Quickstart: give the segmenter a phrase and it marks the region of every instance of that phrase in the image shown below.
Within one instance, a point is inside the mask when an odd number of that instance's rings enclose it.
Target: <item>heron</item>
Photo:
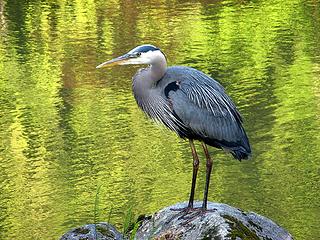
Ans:
[[[132,86],[133,94],[138,106],[152,119],[163,124],[169,129],[173,131],[180,137],[189,141],[190,146],[193,159],[193,168],[191,188],[188,205],[185,209],[190,210],[194,209],[194,197],[197,175],[199,167],[199,159],[194,142],[196,140],[200,141],[206,158],[206,180],[202,205],[199,209],[205,211],[207,210],[208,193],[213,162],[208,150],[207,145],[224,150],[232,154],[234,158],[239,160],[246,159],[251,155],[251,149],[247,135],[242,124],[242,118],[234,103],[226,93],[221,84],[209,76],[202,72],[193,68],[185,66],[174,66],[168,67],[166,55],[157,47],[149,44],[137,46],[123,55],[98,65],[96,68],[101,68],[106,66],[140,64],[149,66],[138,70],[132,79]]]

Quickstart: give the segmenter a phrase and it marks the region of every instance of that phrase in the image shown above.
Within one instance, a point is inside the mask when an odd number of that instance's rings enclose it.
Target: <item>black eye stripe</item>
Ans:
[[[151,45],[143,45],[141,46],[140,46],[134,49],[134,52],[147,53],[145,52],[160,50],[160,49]]]

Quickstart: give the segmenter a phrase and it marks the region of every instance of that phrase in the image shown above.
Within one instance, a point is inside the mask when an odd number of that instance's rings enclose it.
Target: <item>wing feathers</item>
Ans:
[[[172,77],[178,86],[171,90],[167,89],[166,96],[170,102],[172,110],[182,122],[196,138],[200,139],[213,146],[229,149],[236,158],[247,155],[251,152],[248,140],[242,126],[242,120],[240,114],[233,103],[220,84],[200,71],[190,68],[178,69],[184,73],[180,74]]]

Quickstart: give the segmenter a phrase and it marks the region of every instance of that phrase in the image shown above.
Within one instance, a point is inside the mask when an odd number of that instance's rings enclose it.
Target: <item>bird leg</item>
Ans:
[[[202,142],[202,146],[206,157],[206,181],[204,195],[203,203],[202,208],[203,210],[207,210],[207,202],[209,186],[210,178],[211,173],[212,169],[213,162],[209,154],[206,144]]]
[[[194,197],[196,182],[197,175],[199,167],[199,159],[194,145],[193,140],[190,139],[189,141],[192,153],[193,159],[193,173],[192,180],[191,189],[188,206],[184,208],[178,209],[170,209],[173,211],[181,211],[187,213],[191,212],[191,211],[195,210],[193,207]]]
[[[192,152],[193,160],[193,173],[191,189],[189,201],[188,206],[188,208],[193,208],[194,195],[196,183],[197,174],[199,167],[199,159],[194,145],[193,140],[190,139],[189,141]]]
[[[207,147],[205,143],[202,143],[206,158],[206,182],[204,196],[203,203],[201,208],[194,208],[193,206],[194,196],[196,181],[197,174],[199,166],[199,161],[197,153],[194,144],[192,140],[189,140],[190,146],[192,151],[193,159],[193,176],[192,180],[191,191],[188,206],[184,208],[180,209],[172,209],[170,210],[176,211],[180,211],[181,216],[178,218],[186,221],[183,224],[188,224],[195,219],[200,217],[208,212],[214,212],[217,210],[215,209],[207,209],[207,202],[209,185],[211,172],[213,163],[210,157]]]

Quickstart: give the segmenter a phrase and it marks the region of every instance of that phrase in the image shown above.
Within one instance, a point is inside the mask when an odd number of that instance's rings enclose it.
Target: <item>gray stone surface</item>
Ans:
[[[241,210],[225,204],[208,202],[208,207],[209,211],[202,212],[198,209],[189,212],[181,211],[181,208],[187,207],[187,203],[179,203],[175,205],[164,208],[150,217],[144,219],[141,226],[138,230],[134,240],[206,240],[210,239],[219,240],[256,240],[260,239],[267,240],[293,240],[292,236],[285,230],[271,220],[252,212],[244,212]],[[59,240],[127,240],[111,224],[105,223],[100,223],[96,224],[89,224],[73,229],[62,236]],[[200,207],[202,203],[196,201],[195,207]]]
[[[171,210],[186,207],[188,203],[181,203],[167,207],[156,213],[149,219],[144,220],[135,237],[136,240],[147,240],[151,239],[162,240],[172,240],[176,239],[183,240],[198,240],[211,239],[224,240],[228,239],[237,240],[253,240],[257,239],[274,240],[293,240],[292,236],[285,230],[270,220],[253,212],[244,212],[238,209],[225,204],[215,203],[208,202],[208,209],[211,211],[203,212],[199,210],[189,212],[175,211]],[[196,202],[194,207],[200,207],[202,202]]]
[[[122,240],[124,239],[122,235],[110,224],[106,223],[99,223],[95,224],[89,224],[79,227],[73,229],[63,235],[60,239],[61,240]]]

